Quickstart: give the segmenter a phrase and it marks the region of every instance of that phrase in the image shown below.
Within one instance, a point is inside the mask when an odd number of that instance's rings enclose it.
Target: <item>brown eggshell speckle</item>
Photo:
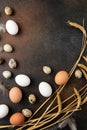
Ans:
[[[68,80],[68,73],[65,71],[60,71],[56,74],[55,78],[55,82],[57,85],[61,85],[65,84]]]
[[[9,121],[11,122],[9,123],[16,126],[21,124],[24,123],[25,119],[24,115],[22,113],[18,112],[16,113],[15,113],[11,116]]]
[[[9,93],[9,97],[11,101],[11,102],[15,103],[19,103],[21,101],[22,97],[22,92],[18,87],[14,87],[10,89]]]

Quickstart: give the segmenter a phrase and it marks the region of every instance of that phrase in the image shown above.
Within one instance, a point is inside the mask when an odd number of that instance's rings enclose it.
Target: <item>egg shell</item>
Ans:
[[[7,79],[11,78],[12,74],[10,71],[3,71],[3,74],[2,72],[3,77]]]
[[[49,97],[52,93],[52,88],[50,84],[46,82],[41,82],[39,85],[39,91],[41,95],[45,97]]]
[[[25,117],[29,117],[32,116],[32,111],[30,109],[24,108],[26,109],[22,109],[22,113]]]
[[[11,102],[15,103],[19,103],[21,101],[22,97],[22,92],[18,87],[14,87],[10,89],[9,93],[9,97],[11,101]]]
[[[20,74],[15,77],[15,81],[19,86],[24,87],[28,87],[26,86],[30,85],[30,79],[27,75],[21,74]]]
[[[56,74],[55,78],[55,82],[57,85],[61,85],[65,84],[68,80],[68,73],[65,71],[60,71]]]
[[[47,66],[43,66],[43,72],[46,74],[50,74],[52,70],[51,71],[51,67]]]
[[[11,116],[9,120],[11,122],[9,123],[16,126],[21,124],[24,123],[25,119],[24,115],[22,113],[18,112],[16,113],[15,113]]]
[[[6,30],[8,33],[12,35],[16,35],[17,34],[19,29],[17,23],[15,21],[11,20],[7,20],[6,25]]]
[[[29,102],[32,104],[34,104],[36,101],[36,96],[34,94],[30,94],[28,97]]]
[[[82,78],[82,73],[78,68],[75,72],[75,77],[79,79]]]
[[[9,53],[13,51],[13,49],[12,45],[8,44],[5,44],[3,47],[3,49],[4,51]]]
[[[11,7],[7,6],[5,8],[5,14],[9,16],[12,15],[13,11]]]
[[[6,117],[8,115],[9,111],[9,109],[7,105],[5,104],[0,104],[0,119]]]

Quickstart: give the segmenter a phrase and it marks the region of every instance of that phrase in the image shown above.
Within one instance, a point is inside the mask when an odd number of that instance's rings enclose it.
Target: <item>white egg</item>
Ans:
[[[46,82],[41,82],[39,85],[39,91],[41,95],[45,97],[49,97],[52,93],[52,88],[50,84]]]
[[[16,35],[17,34],[19,29],[17,23],[15,21],[11,20],[7,20],[6,25],[6,29],[8,33],[12,35]]]
[[[75,72],[75,77],[79,79],[82,78],[82,73],[78,68]]]
[[[26,86],[30,85],[30,79],[27,75],[21,74],[20,74],[15,77],[15,81],[19,86],[24,87],[28,87]]]
[[[6,117],[9,111],[9,109],[7,105],[3,104],[1,104],[0,107],[0,119]]]
[[[3,47],[3,49],[4,51],[9,53],[13,51],[13,47],[9,44],[5,44]]]
[[[10,71],[3,71],[3,74],[2,72],[3,77],[7,79],[11,78],[12,74]]]

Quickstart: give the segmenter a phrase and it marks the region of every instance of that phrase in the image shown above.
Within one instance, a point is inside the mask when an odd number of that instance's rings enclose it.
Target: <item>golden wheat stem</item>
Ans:
[[[56,99],[56,96],[51,103],[44,112],[38,120],[36,124],[34,125],[36,126],[44,116],[46,113],[50,108]]]

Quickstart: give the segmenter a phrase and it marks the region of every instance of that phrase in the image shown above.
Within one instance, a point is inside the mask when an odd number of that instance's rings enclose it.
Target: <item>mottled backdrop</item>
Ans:
[[[0,104],[2,103],[6,103],[10,108],[10,114],[4,119],[0,119],[0,125],[7,124],[10,122],[8,120],[11,114],[17,111],[21,111],[22,108],[28,107],[34,112],[38,107],[45,99],[39,93],[38,88],[38,84],[42,81],[46,81],[50,83],[53,87],[53,91],[54,90],[58,87],[57,86],[54,82],[54,76],[56,72],[62,69],[69,71],[76,60],[80,52],[81,45],[82,35],[80,31],[71,27],[70,27],[66,24],[67,20],[69,20],[77,22],[81,24],[82,24],[82,20],[84,17],[85,21],[85,26],[87,29],[87,1],[85,0],[0,0],[0,23],[4,23],[5,24],[8,19],[10,19],[15,20],[18,24],[20,28],[19,34],[15,36],[12,36],[7,33],[0,34],[1,39],[0,40],[0,45],[2,45],[6,43],[8,43],[12,44],[14,48],[14,52],[12,54],[2,53],[0,55],[5,58],[6,62],[1,66],[0,67],[0,78],[4,83],[9,90],[12,86],[17,86],[14,80],[14,77],[18,74],[22,73],[26,74],[30,76],[32,81],[30,86],[26,88],[22,88],[23,94],[24,94],[23,99],[23,101],[18,104],[14,104],[9,101],[8,95],[2,96],[4,95],[0,94]],[[82,111],[77,112],[73,116],[76,120],[78,130],[87,130],[87,104],[82,107]],[[8,62],[10,58],[15,58],[18,62],[18,68],[13,70],[11,70],[14,74],[12,79],[6,80],[2,77],[2,72],[7,69],[10,70],[8,66]],[[29,104],[27,98],[27,96],[31,93],[35,93],[37,97],[37,103],[34,105]],[[52,67],[53,73],[49,76],[44,74],[42,70],[43,65],[47,65]],[[4,10],[5,6],[9,6],[13,8],[14,12],[15,13],[11,16],[6,16],[4,12]],[[75,83],[78,88],[83,84],[83,80],[78,82],[73,76],[72,80],[74,85]],[[72,90],[70,86],[64,91],[63,95],[67,95],[73,92],[70,90]],[[48,129],[51,130],[57,130],[57,125],[52,128]],[[69,130],[69,129],[68,125],[67,127],[62,130]]]

